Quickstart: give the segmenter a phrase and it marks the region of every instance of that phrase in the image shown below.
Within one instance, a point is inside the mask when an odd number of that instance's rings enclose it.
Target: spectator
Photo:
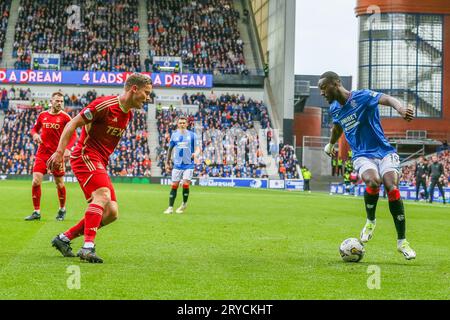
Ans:
[[[148,41],[150,48],[149,54],[151,59],[155,56],[177,56],[182,58],[183,67],[194,73],[229,74],[236,74],[248,72],[245,63],[242,40],[238,28],[239,13],[234,9],[232,0],[204,0],[200,1],[180,0],[168,0],[164,1],[154,0],[147,0],[149,37]]]
[[[0,62],[2,61],[3,53],[3,49],[6,38],[6,32],[8,24],[8,20],[10,11],[11,4],[11,0],[2,0],[0,3]]]
[[[30,69],[31,53],[56,53],[61,55],[62,65],[73,70],[140,72],[139,34],[135,32],[138,24],[138,0],[108,1],[110,0],[88,1],[81,7],[81,14],[83,18],[83,25],[69,28],[67,21],[72,12],[68,12],[68,8],[74,3],[69,0],[48,0],[44,1],[26,0],[21,0],[13,47],[13,55],[17,60],[14,68],[21,69]]]
[[[195,114],[182,112],[177,110],[157,108],[156,118],[159,134],[158,164],[164,175],[168,174],[165,170],[165,159],[167,155],[168,144],[172,133],[176,127],[176,118],[182,115],[188,117],[188,129],[192,130],[195,121],[199,122],[202,141],[202,148],[201,163],[195,167],[194,175],[202,177],[208,176],[225,177],[258,177],[267,176],[267,173],[260,148],[258,135],[253,125],[253,120],[262,112],[266,111],[266,107],[259,102],[233,95],[227,94],[217,97],[212,91],[208,99],[201,93],[191,95],[183,94],[183,104],[198,105],[198,110]]]

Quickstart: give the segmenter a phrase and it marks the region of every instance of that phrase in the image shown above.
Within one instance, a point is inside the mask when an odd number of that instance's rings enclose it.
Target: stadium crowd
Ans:
[[[280,179],[299,179],[299,174],[296,166],[300,164],[296,157],[294,147],[290,145],[280,144],[279,148],[279,152],[276,156],[278,166],[278,170]]]
[[[45,103],[42,101],[35,106],[21,111],[9,110],[5,111],[5,115],[3,125],[0,132],[0,174],[32,174],[32,170],[37,149],[37,145],[33,141],[30,133],[40,111],[45,109]],[[150,151],[148,145],[147,112],[144,110],[134,112],[133,119],[118,146],[112,155],[108,171],[111,176],[122,176],[151,177],[151,166]],[[80,108],[66,109],[72,118],[76,116],[80,110]],[[66,163],[66,174],[72,174],[69,161]],[[79,137],[81,132],[79,128],[78,135]]]
[[[165,162],[171,134],[176,128],[176,122],[179,116],[185,116],[188,120],[188,129],[194,131],[202,140],[202,152],[193,174],[199,177],[244,177],[259,178],[268,176],[266,166],[260,146],[259,136],[254,126],[254,121],[261,121],[262,128],[266,129],[270,125],[267,109],[261,102],[250,99],[246,99],[244,95],[225,94],[217,96],[212,92],[208,97],[200,93],[189,96],[185,93],[182,98],[184,105],[198,105],[198,109],[195,113],[178,110],[171,108],[164,110],[161,106],[157,107],[156,117],[159,135],[159,145],[157,149],[158,159],[158,165],[161,169],[164,176],[169,176],[165,169]],[[284,178],[295,178],[299,176],[296,169],[297,161],[292,147],[282,145],[277,160],[286,171]]]
[[[246,68],[243,50],[243,44],[238,28],[239,12],[233,8],[232,0],[200,0],[196,1],[186,0],[169,0],[165,1],[147,0],[149,37],[148,42],[150,46],[150,62],[146,63],[147,67],[153,63],[153,56],[176,56],[182,58],[183,67],[195,73],[236,74],[244,74],[248,72]]]
[[[3,49],[6,38],[6,33],[10,11],[11,0],[2,0],[0,3],[0,62],[2,61],[3,53]]]
[[[6,111],[9,106],[9,101],[16,100],[27,101],[31,101],[31,107],[42,107],[47,110],[49,104],[49,100],[42,100],[42,99],[38,101],[34,99],[32,92],[30,88],[25,89],[23,88],[15,88],[12,86],[9,90],[5,88],[0,88],[0,110]],[[94,89],[82,94],[73,94],[64,93],[64,104],[66,108],[76,108],[80,109],[86,106],[91,102],[97,97],[97,93]]]
[[[15,39],[13,47],[13,55],[17,60],[14,66],[18,69],[30,69],[33,63],[31,53],[52,53],[61,54],[62,65],[68,67],[72,70],[107,71],[140,71],[138,5],[138,0],[108,0],[86,1],[79,8],[72,0],[20,0],[18,20],[15,29]],[[76,21],[79,13],[80,22]]]
[[[0,132],[0,174],[15,174],[20,175],[32,173],[33,164],[37,147],[34,143],[30,134],[32,127],[36,120],[39,113],[39,109],[29,109],[21,112],[17,112],[13,110],[6,110],[3,125]]]

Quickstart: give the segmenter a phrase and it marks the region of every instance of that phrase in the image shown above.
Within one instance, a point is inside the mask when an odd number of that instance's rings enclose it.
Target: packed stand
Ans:
[[[31,175],[35,157],[37,146],[33,141],[30,133],[39,113],[46,108],[47,101],[40,101],[37,106],[21,111],[7,110],[5,113],[4,123],[0,135],[0,174],[24,174]],[[111,156],[108,171],[111,176],[116,176],[151,177],[151,165],[150,152],[148,144],[147,114],[145,110],[138,110],[134,112],[133,118],[119,144]],[[65,108],[69,115],[73,118],[79,113],[80,108]],[[70,166],[70,162],[66,162],[66,174],[73,174]],[[78,138],[81,133],[81,127],[77,132]]]
[[[208,98],[203,94],[183,95],[183,103],[189,105],[198,105],[198,111],[190,114],[179,110],[157,108],[156,118],[159,134],[158,163],[163,175],[168,175],[165,169],[165,162],[171,134],[176,128],[176,122],[179,116],[185,116],[188,120],[188,129],[194,131],[196,121],[199,125],[196,131],[197,135],[201,135],[202,145],[202,154],[194,171],[194,175],[200,177],[251,177],[256,178],[267,177],[267,173],[260,148],[258,134],[254,126],[254,120],[261,120],[261,115],[268,110],[260,102],[247,99],[243,96],[225,94],[218,97],[212,92]]]
[[[2,0],[0,3],[0,62],[2,61],[3,55],[3,49],[6,38],[6,33],[8,24],[8,20],[10,13],[11,0]]]
[[[280,144],[279,148],[280,150],[278,155],[276,156],[278,168],[278,171],[280,179],[299,179],[299,174],[297,168],[299,162],[296,156],[294,147],[290,145],[286,144]]]
[[[79,2],[68,0],[21,0],[19,8],[19,14],[15,32],[15,39],[13,49],[13,56],[17,58],[15,65],[16,69],[30,69],[32,62],[31,53],[44,53],[61,54],[61,64],[73,70],[102,71],[140,72],[138,6],[138,0],[110,0],[84,1],[82,6],[76,7]],[[77,12],[79,7],[80,23],[76,22]]]
[[[195,73],[234,74],[244,74],[248,73],[245,63],[242,40],[238,28],[239,12],[233,8],[233,0],[169,0],[165,1],[153,0],[147,0],[149,40],[150,50],[150,60],[146,67],[153,64],[152,57],[157,56],[170,56],[181,57],[184,67]]]
[[[18,174],[16,175],[32,174],[32,170],[37,147],[34,143],[30,134],[31,129],[35,122],[39,113],[38,109],[29,109],[21,112],[18,112],[11,110],[6,111],[3,126],[0,133],[0,173],[3,174]]]
[[[20,100],[27,101],[32,100],[32,95],[31,90],[30,88],[26,89],[18,88],[11,87],[10,89],[2,88],[0,88],[0,110],[6,111],[8,109],[9,105],[9,101],[16,100]]]
[[[402,168],[400,181],[400,185],[407,186],[416,186],[416,179],[415,175],[416,167],[416,163],[410,165],[404,166]],[[442,164],[444,169],[444,173],[445,179],[444,183],[445,187],[450,187],[450,152],[448,149],[441,152],[437,152],[438,162]],[[425,157],[428,163],[431,163],[431,157]]]

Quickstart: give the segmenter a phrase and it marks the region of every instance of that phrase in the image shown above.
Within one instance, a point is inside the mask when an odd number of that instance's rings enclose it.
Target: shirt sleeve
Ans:
[[[382,93],[374,91],[369,90],[365,90],[364,92],[364,96],[365,96],[367,100],[366,105],[370,108],[377,108],[379,104],[379,101],[382,95]]]
[[[337,115],[338,113],[336,109],[336,105],[334,104],[337,102],[333,102],[331,106],[330,107],[329,112],[332,118],[332,123],[336,125],[340,125],[338,118],[337,120]]]
[[[175,141],[174,140],[174,136],[176,135],[172,134],[170,140],[169,146],[170,148],[174,148],[176,145]]]
[[[106,106],[105,108],[103,102],[106,102],[102,99],[96,99],[83,109],[80,113],[82,117],[85,121],[87,123],[91,123],[93,122],[100,117],[106,112],[107,108]]]
[[[36,120],[35,124],[34,124],[32,129],[31,130],[31,134],[32,136],[37,133],[39,133],[42,127],[41,116],[41,114],[40,113]]]

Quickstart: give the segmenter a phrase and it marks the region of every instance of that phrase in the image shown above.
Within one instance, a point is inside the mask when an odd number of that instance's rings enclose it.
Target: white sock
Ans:
[[[40,209],[36,210],[33,211],[39,214],[40,214]]]
[[[64,207],[61,208],[60,206],[59,210],[65,211],[67,209]]]
[[[401,245],[407,240],[405,239],[398,239],[397,242],[397,246],[400,247],[401,247]]]
[[[376,223],[376,219],[372,220],[367,219],[367,223],[377,224]]]
[[[70,242],[70,239],[65,235],[63,234],[65,233],[61,233],[59,236],[60,239],[65,242]]]
[[[85,242],[83,246],[83,248],[94,248],[95,246],[96,245],[92,242]]]

